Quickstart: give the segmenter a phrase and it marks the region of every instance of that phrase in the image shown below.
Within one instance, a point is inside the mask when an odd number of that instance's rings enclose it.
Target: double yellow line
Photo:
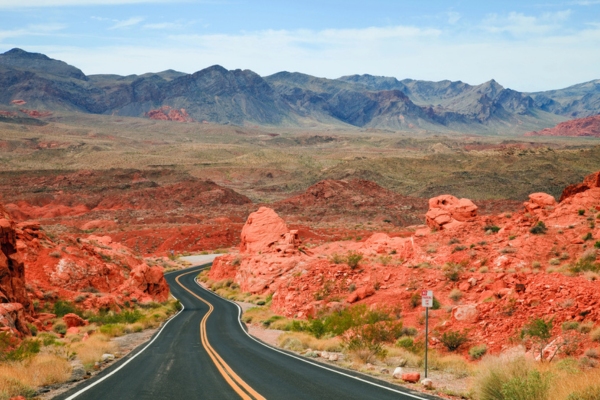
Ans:
[[[238,376],[211,346],[207,338],[206,321],[214,309],[213,305],[196,294],[181,283],[179,279],[187,274],[198,273],[198,270],[194,270],[180,275],[176,277],[176,281],[182,288],[201,301],[208,305],[209,310],[204,316],[200,324],[200,337],[202,345],[225,380],[240,397],[245,400],[267,400],[257,392]]]

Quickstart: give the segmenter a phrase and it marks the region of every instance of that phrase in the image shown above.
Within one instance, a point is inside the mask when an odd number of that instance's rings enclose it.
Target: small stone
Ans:
[[[330,354],[328,360],[331,361],[338,361],[339,357],[337,354]]]
[[[412,383],[416,383],[420,381],[420,373],[404,373],[403,375],[402,373],[401,379],[406,382]]]
[[[80,361],[73,361],[72,363],[71,361],[72,370],[71,375],[69,381],[73,382],[79,381],[85,378],[86,373],[85,369],[83,365]]]
[[[407,364],[407,360],[403,359],[399,359],[398,362],[398,366],[401,367],[405,367]]]
[[[390,373],[389,369],[385,368],[382,368],[380,371],[381,374],[385,374],[386,375]]]
[[[396,367],[394,370],[393,375],[392,373],[393,378],[397,379],[401,379],[402,377],[403,371],[402,367]]]
[[[113,361],[115,358],[116,357],[112,354],[106,353],[101,356],[101,361],[104,362]]]
[[[424,387],[429,390],[433,389],[433,383],[431,379],[427,378],[426,378],[422,380],[421,383],[423,386]]]
[[[327,358],[325,359],[329,358],[329,353],[326,351],[321,351],[323,352],[319,352],[321,353],[319,354],[321,358]]]

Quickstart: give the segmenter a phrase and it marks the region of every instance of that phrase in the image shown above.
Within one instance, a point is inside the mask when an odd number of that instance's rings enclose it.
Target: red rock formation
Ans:
[[[0,326],[8,327],[11,330],[20,334],[29,334],[29,330],[27,326],[28,317],[30,321],[33,313],[31,302],[25,290],[25,270],[21,255],[17,249],[17,236],[14,223],[10,218],[4,208],[0,204],[0,316]]]
[[[600,230],[587,219],[600,211],[600,187],[592,187],[556,203],[552,196],[535,192],[520,211],[482,216],[476,216],[476,205],[447,196],[431,199],[432,209],[444,211],[454,226],[450,229],[432,230],[426,227],[416,227],[414,237],[390,237],[384,233],[377,233],[363,241],[334,241],[310,248],[310,253],[298,251],[288,254],[271,251],[281,240],[274,235],[256,243],[267,243],[256,252],[232,253],[216,259],[209,276],[214,280],[233,278],[245,292],[272,293],[272,310],[289,317],[305,318],[327,310],[335,310],[357,303],[401,309],[404,325],[417,327],[423,333],[419,323],[422,313],[421,305],[413,306],[414,298],[424,289],[432,290],[443,308],[430,311],[431,324],[440,332],[468,330],[472,343],[485,343],[491,352],[499,352],[510,347],[509,338],[533,318],[553,315],[556,336],[561,333],[560,327],[564,320],[591,323],[600,320],[598,275],[591,273],[568,276],[551,270],[558,263],[564,271],[583,257],[598,263],[598,252],[592,244],[600,238]],[[358,267],[352,268],[346,263],[346,255],[355,253],[364,255]],[[262,225],[267,232],[273,227],[285,224],[269,211],[271,223]],[[546,233],[534,234],[530,229],[541,220],[547,228]],[[581,335],[580,352],[591,343],[588,335]],[[457,301],[449,298],[451,290],[460,290],[462,297]],[[585,179],[588,184],[597,186],[599,173]],[[443,350],[443,344],[432,338],[431,346]],[[491,225],[500,228],[497,233],[485,228]],[[454,269],[459,272],[450,280],[448,273]],[[254,237],[262,238],[260,232],[253,232]],[[578,210],[586,210],[581,216]]]
[[[46,111],[41,111],[24,109],[20,109],[21,112],[28,115],[29,116],[35,118],[40,118],[47,117],[52,115],[52,112]]]
[[[265,207],[261,207],[257,212],[251,213],[242,229],[240,251],[243,253],[248,253],[253,254],[264,251],[268,251],[273,245],[279,241],[282,235],[288,233],[288,228],[284,221],[272,209]]]
[[[597,115],[563,122],[552,128],[547,128],[540,131],[529,132],[524,136],[575,136],[579,137],[583,136],[600,137],[600,115]]]
[[[427,225],[433,229],[447,229],[456,227],[462,222],[473,220],[477,215],[477,207],[470,199],[459,199],[450,195],[442,195],[429,200],[429,210],[426,215],[426,219]]]
[[[560,202],[574,195],[588,190],[592,188],[596,188],[600,187],[600,172],[596,172],[585,177],[583,183],[579,183],[567,186],[563,191],[560,198]]]
[[[11,103],[12,104],[18,105],[22,105],[26,104],[26,101],[19,99],[14,99],[16,100],[12,100]]]
[[[173,109],[168,106],[164,106],[159,109],[153,110],[146,113],[146,116],[151,119],[156,120],[174,121],[181,122],[192,122],[194,121],[189,115],[185,109],[179,109],[181,110]]]

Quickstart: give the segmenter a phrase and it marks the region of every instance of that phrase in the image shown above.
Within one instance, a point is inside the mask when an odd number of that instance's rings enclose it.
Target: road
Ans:
[[[295,354],[272,348],[248,335],[239,320],[240,310],[238,306],[221,298],[197,285],[194,279],[202,267],[195,267],[165,275],[173,294],[186,307],[158,331],[148,344],[143,345],[81,385],[55,398],[60,399],[112,399],[286,399],[396,399],[409,400],[438,398],[411,391],[353,372],[318,363]]]

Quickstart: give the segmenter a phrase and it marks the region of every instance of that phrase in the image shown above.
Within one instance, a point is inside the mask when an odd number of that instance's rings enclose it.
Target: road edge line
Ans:
[[[110,377],[114,374],[119,371],[143,352],[155,341],[162,332],[169,322],[179,315],[180,313],[184,311],[185,307],[183,303],[179,302],[182,307],[177,313],[168,319],[157,333],[147,345],[130,358],[124,362],[118,367],[114,370],[105,376],[97,380],[91,384],[83,388],[69,397],[65,398],[65,400],[70,400],[74,399],[78,396]],[[176,297],[170,294],[175,300],[180,301]]]
[[[265,343],[249,334],[242,324],[241,315],[242,317],[242,308],[237,303],[223,297],[212,291],[208,290],[201,285],[196,278],[195,281],[198,286],[208,292],[226,301],[235,305],[238,309],[238,322],[244,333],[250,338],[256,342],[272,350],[298,360],[323,369],[372,385],[384,389],[421,400],[430,400],[430,398],[424,397],[420,397],[414,394],[405,392],[378,384],[359,377],[348,374],[308,360],[302,357],[290,354],[277,348]]]

